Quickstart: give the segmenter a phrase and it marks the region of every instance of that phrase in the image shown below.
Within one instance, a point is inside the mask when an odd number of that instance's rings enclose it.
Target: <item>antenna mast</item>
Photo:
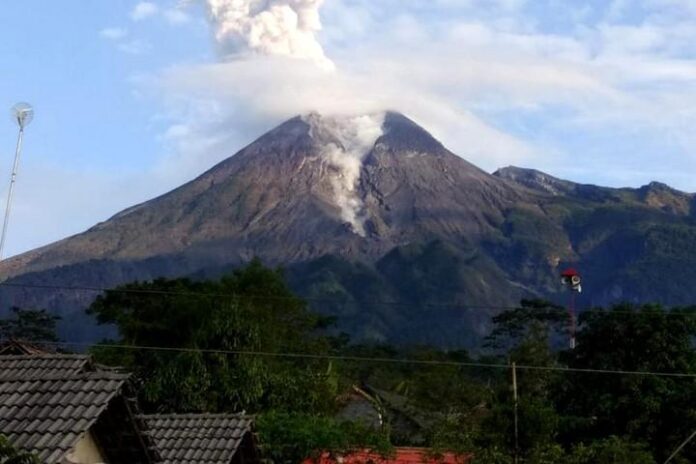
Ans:
[[[574,349],[576,345],[576,321],[575,298],[575,294],[582,292],[581,279],[580,274],[575,269],[569,268],[561,273],[561,282],[570,292],[570,298],[568,308],[570,340],[569,341],[569,345],[570,349]]]

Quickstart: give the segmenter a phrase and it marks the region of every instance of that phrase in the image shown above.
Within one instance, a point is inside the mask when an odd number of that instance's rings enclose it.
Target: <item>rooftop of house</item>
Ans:
[[[327,453],[321,454],[318,458],[305,460],[304,464],[417,464],[468,464],[471,460],[471,455],[465,454],[457,454],[450,452],[438,453],[426,448],[396,447],[391,454],[387,456],[383,456],[376,452],[367,450],[361,450],[337,456]]]
[[[165,464],[229,464],[233,462],[257,462],[249,459],[249,453],[256,454],[252,430],[253,418],[242,414],[158,414],[140,416],[146,428],[145,434],[151,438]]]
[[[124,458],[123,462],[150,462],[147,448],[138,435],[128,400],[122,396],[130,375],[114,370],[101,367],[93,363],[90,357],[82,355],[37,354],[33,355],[10,355],[0,356],[0,434],[5,435],[15,447],[35,452],[42,463],[52,464],[61,462],[90,429],[105,437],[101,444],[107,451],[111,450]],[[118,439],[112,437],[114,428],[118,428]]]
[[[0,341],[0,356],[11,355],[33,355],[50,354],[55,351],[48,347],[27,341],[11,338]]]

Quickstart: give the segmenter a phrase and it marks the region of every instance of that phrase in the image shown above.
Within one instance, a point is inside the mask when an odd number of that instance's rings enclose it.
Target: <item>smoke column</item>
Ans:
[[[247,51],[264,55],[284,56],[311,60],[324,69],[333,69],[333,64],[325,55],[322,47],[317,40],[316,34],[321,28],[319,9],[324,0],[206,0],[209,17],[215,30],[215,37],[223,53],[228,56]]]
[[[383,125],[386,114],[382,113],[354,117],[338,116],[324,116],[314,113],[304,117],[305,122],[309,123],[312,138],[322,147],[321,153],[323,158],[334,169],[329,178],[333,190],[334,198],[343,220],[351,224],[353,231],[360,236],[365,236],[365,208],[358,191],[363,163],[366,156],[370,153],[379,137],[383,134]]]

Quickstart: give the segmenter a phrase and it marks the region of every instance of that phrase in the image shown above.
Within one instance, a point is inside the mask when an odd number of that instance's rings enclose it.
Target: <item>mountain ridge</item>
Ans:
[[[360,340],[475,347],[497,307],[513,305],[523,296],[564,300],[557,276],[561,267],[572,264],[585,274],[586,290],[579,304],[606,304],[619,299],[684,304],[696,297],[696,292],[682,286],[696,269],[696,230],[694,196],[657,183],[636,189],[615,189],[569,182],[532,169],[507,167],[490,174],[457,156],[413,121],[395,111],[359,116],[324,116],[314,113],[289,119],[197,177],[166,194],[124,210],[84,232],[0,263],[0,277],[13,284],[49,282],[53,285],[108,287],[133,280],[181,276],[210,277],[257,258],[270,265],[285,267],[288,280],[301,296],[335,301],[314,309],[337,317],[339,327]],[[94,294],[0,289],[0,304],[44,307],[67,316],[87,305]],[[62,332],[93,340],[96,332],[83,315],[63,325]],[[677,262],[690,267],[674,279],[667,279]],[[479,312],[461,309],[470,306],[484,307]],[[442,309],[435,313],[430,308],[434,301]]]
[[[182,246],[196,245],[195,233],[182,234],[183,221],[196,222],[185,215],[192,213],[201,217],[200,209],[206,207],[202,198],[207,195],[226,196],[232,193],[239,197],[244,194],[237,189],[233,192],[225,191],[232,176],[246,187],[247,192],[262,185],[267,192],[255,191],[254,211],[241,212],[224,224],[206,224],[205,240],[215,240],[225,238],[222,229],[232,224],[238,233],[246,233],[264,219],[264,215],[283,201],[283,196],[291,193],[309,193],[306,204],[291,205],[291,209],[303,208],[323,219],[321,226],[333,228],[335,234],[342,235],[346,221],[336,224],[340,216],[332,199],[335,193],[335,186],[327,184],[322,177],[343,177],[342,165],[332,164],[318,153],[311,136],[311,125],[298,115],[263,135],[246,147],[189,182],[158,197],[126,209],[82,233],[0,263],[0,275],[7,277],[17,273],[5,271],[18,262],[32,270],[38,270],[56,260],[62,265],[73,263],[88,255],[92,258],[133,258],[165,254]],[[377,179],[381,173],[404,161],[397,158],[404,154],[414,166],[408,172],[407,181],[417,184],[423,169],[440,170],[450,184],[456,181],[446,170],[454,171],[452,163],[458,164],[458,175],[465,173],[467,178],[478,183],[490,184],[492,177],[448,151],[427,132],[402,115],[392,112],[385,115],[386,132],[379,137],[361,162],[362,175],[355,187],[370,214],[372,234],[385,231],[385,223],[399,220],[398,215],[384,211],[384,199],[395,190],[395,179]],[[142,237],[143,228],[156,221],[159,227],[168,227],[168,236]],[[141,255],[129,245],[135,240],[134,234],[148,246],[148,252]],[[321,165],[306,175],[299,171],[313,163]],[[44,255],[36,267],[30,264],[37,252]],[[165,209],[171,217],[150,211],[154,208]],[[277,195],[270,200],[267,190],[278,189]],[[269,179],[291,179],[284,183],[267,182]],[[220,201],[216,201],[217,210],[211,212],[212,217],[222,208]],[[56,245],[64,248],[59,257],[54,249]],[[381,190],[369,189],[368,185],[380,184]],[[135,218],[141,219],[146,224],[132,224]],[[70,259],[66,246],[77,257]],[[423,154],[427,154],[428,160],[421,163]],[[267,166],[273,166],[273,172],[266,172]],[[100,249],[94,250],[95,239]],[[509,191],[506,196],[515,196]]]

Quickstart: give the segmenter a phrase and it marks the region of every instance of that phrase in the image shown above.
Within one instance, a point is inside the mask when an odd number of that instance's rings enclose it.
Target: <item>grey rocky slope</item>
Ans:
[[[670,264],[663,251],[650,248],[650,236],[659,242],[664,233],[688,241],[692,233],[692,196],[656,183],[636,190],[579,185],[530,170],[509,167],[490,175],[455,155],[414,122],[400,114],[391,112],[358,117],[326,117],[315,114],[292,118],[194,180],[162,196],[126,210],[82,233],[0,263],[0,276],[9,282],[65,286],[106,286],[159,276],[214,275],[258,256],[267,264],[285,266],[290,283],[303,295],[328,301],[316,309],[338,316],[339,327],[362,339],[436,343],[445,346],[474,346],[493,312],[526,296],[560,297],[556,276],[559,268],[569,261],[588,270],[591,287],[587,302],[604,303],[618,297],[632,299],[661,298],[668,302],[687,302],[693,292],[675,291],[671,283],[654,288],[645,280],[630,273],[645,260],[662,267]],[[57,312],[80,311],[94,296],[93,292],[5,288],[0,295],[0,303],[50,307]],[[81,318],[67,322],[62,329],[69,338],[95,338],[94,328]],[[479,310],[464,310],[463,305],[489,306]]]

